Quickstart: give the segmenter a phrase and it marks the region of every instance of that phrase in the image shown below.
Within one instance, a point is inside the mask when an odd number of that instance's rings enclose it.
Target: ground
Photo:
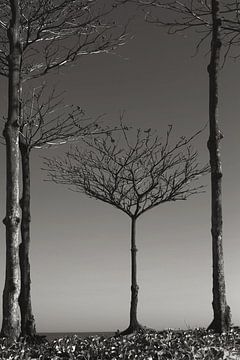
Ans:
[[[240,328],[233,328],[228,333],[220,335],[202,329],[186,330],[188,331],[170,329],[159,332],[153,330],[145,329],[133,334],[126,336],[117,335],[109,338],[98,336],[93,336],[85,338],[80,338],[75,335],[74,336],[57,339],[49,342],[43,338],[38,338],[34,341],[21,340],[10,345],[5,338],[0,340],[0,358],[3,360],[31,360],[35,359],[44,360],[58,360],[62,359],[85,360],[128,360],[132,359],[143,360],[166,360],[170,359],[175,360],[240,360]]]

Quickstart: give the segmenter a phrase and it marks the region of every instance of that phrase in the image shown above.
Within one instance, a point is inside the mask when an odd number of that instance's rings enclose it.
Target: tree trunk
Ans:
[[[137,259],[136,255],[137,251],[136,244],[136,218],[132,217],[131,220],[131,296],[130,317],[130,322],[129,326],[125,331],[121,332],[121,335],[124,335],[132,333],[142,328],[137,319],[137,315],[138,295],[139,287],[137,283]]]
[[[19,83],[19,70],[21,58],[21,49],[19,29],[20,24],[19,13],[19,5],[17,0],[10,0],[12,15],[8,32],[8,37],[10,46],[10,50],[8,58],[9,70],[8,101],[8,118],[3,133],[6,143],[6,216],[3,221],[6,228],[6,263],[5,284],[3,294],[3,317],[1,335],[15,341],[20,336],[20,311],[18,301],[20,290],[19,252],[18,254],[19,242],[20,218],[19,199],[19,107],[19,99],[18,95]]]
[[[211,53],[210,63],[208,67],[209,79],[209,119],[210,133],[208,143],[208,147],[210,156],[211,178],[211,192],[212,200],[211,218],[212,248],[213,270],[213,308],[214,318],[208,329],[213,329],[216,333],[221,333],[228,330],[231,324],[230,309],[226,301],[226,295],[224,273],[222,229],[222,171],[220,153],[220,141],[222,137],[218,124],[218,85],[219,69],[221,45],[221,39],[220,35],[221,21],[219,14],[219,1],[212,0],[212,20],[213,26],[212,30]]]
[[[20,148],[22,164],[22,197],[20,203],[22,211],[21,228],[21,238],[22,240],[19,249],[20,262],[21,280],[21,290],[19,300],[20,309],[21,313],[21,336],[28,336],[33,337],[36,335],[35,320],[32,312],[31,297],[31,291],[30,284],[31,286],[30,269],[29,253],[30,241],[30,220],[31,222],[30,213],[30,153],[28,148],[22,141],[20,136]]]

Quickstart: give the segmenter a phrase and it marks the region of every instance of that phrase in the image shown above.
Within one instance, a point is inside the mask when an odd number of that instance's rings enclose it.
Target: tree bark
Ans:
[[[21,55],[20,32],[20,23],[19,4],[17,0],[10,0],[12,15],[8,32],[8,36],[10,47],[8,59],[9,71],[8,94],[8,118],[3,133],[6,143],[6,216],[3,221],[6,228],[6,263],[5,282],[3,294],[3,319],[2,323],[1,336],[6,337],[12,340],[16,340],[20,334],[20,311],[18,301],[20,290],[19,252],[18,254],[19,246],[20,214],[19,203],[19,111],[19,82]]]
[[[128,328],[122,332],[121,331],[121,335],[126,335],[138,330],[142,328],[137,319],[137,315],[138,295],[139,287],[137,283],[137,258],[136,253],[137,255],[136,240],[136,218],[132,216],[131,221],[131,295],[130,316],[130,323]]]
[[[20,146],[22,169],[22,197],[20,203],[21,208],[22,212],[21,227],[21,238],[22,240],[19,249],[20,264],[21,280],[21,290],[19,300],[20,309],[21,313],[21,336],[28,336],[33,337],[36,335],[36,331],[35,320],[32,312],[31,297],[31,288],[30,265],[29,257],[30,237],[30,223],[31,219],[30,214],[30,152],[28,148],[20,138]]]
[[[220,142],[222,135],[219,129],[218,120],[218,85],[220,61],[221,41],[220,31],[221,29],[221,19],[219,13],[219,1],[212,0],[212,27],[211,56],[210,63],[208,67],[209,79],[209,123],[210,133],[208,143],[208,147],[210,156],[211,178],[211,223],[212,245],[213,277],[213,301],[212,303],[214,316],[213,320],[208,329],[214,330],[214,332],[221,333],[227,331],[231,324],[230,308],[227,306],[224,273],[223,248],[222,215],[222,170],[220,152]]]

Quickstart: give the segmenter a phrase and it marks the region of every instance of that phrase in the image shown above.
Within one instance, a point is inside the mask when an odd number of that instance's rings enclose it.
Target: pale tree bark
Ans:
[[[10,0],[12,15],[8,32],[9,45],[10,49],[8,59],[9,72],[8,99],[8,118],[3,133],[6,143],[6,184],[7,189],[6,198],[6,215],[4,222],[6,229],[6,265],[5,284],[3,294],[3,317],[1,335],[10,339],[14,340],[18,338],[20,334],[20,313],[18,301],[20,290],[19,253],[18,254],[19,246],[20,214],[19,203],[19,111],[19,83],[21,56],[21,50],[20,35],[19,31],[20,23],[19,5],[18,0]]]
[[[212,207],[211,222],[212,244],[213,272],[213,303],[212,301],[214,317],[212,322],[209,326],[209,329],[212,329],[216,332],[221,333],[228,330],[231,324],[230,306],[227,306],[224,273],[223,249],[222,212],[222,170],[220,154],[220,141],[222,137],[218,123],[218,87],[220,60],[221,44],[221,19],[219,13],[219,1],[212,0],[212,30],[211,53],[210,63],[208,67],[209,79],[209,119],[210,133],[208,143],[208,147],[210,156],[211,178],[211,197]]]
[[[138,250],[136,246],[136,219],[135,217],[131,217],[131,295],[130,316],[130,323],[128,328],[122,332],[121,331],[121,335],[124,335],[132,333],[142,328],[137,319],[137,315],[138,295],[139,287],[137,283],[137,252]]]
[[[21,313],[21,336],[28,336],[32,337],[36,335],[36,329],[35,320],[32,312],[31,295],[31,288],[30,265],[29,255],[30,241],[30,223],[31,219],[30,210],[30,152],[20,137],[20,146],[22,169],[22,197],[20,203],[21,208],[22,212],[21,227],[21,243],[19,249],[20,264],[21,280],[21,290],[19,300],[20,309]]]

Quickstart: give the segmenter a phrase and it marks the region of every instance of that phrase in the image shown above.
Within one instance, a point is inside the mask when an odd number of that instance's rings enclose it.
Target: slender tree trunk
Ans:
[[[10,50],[8,59],[9,69],[8,102],[8,118],[3,133],[6,143],[6,216],[3,221],[6,228],[6,263],[5,284],[3,294],[3,317],[1,335],[15,341],[20,336],[20,311],[18,301],[20,290],[19,251],[20,210],[19,207],[19,98],[18,94],[19,86],[19,70],[21,58],[21,47],[19,35],[20,22],[19,5],[17,0],[10,0],[12,15],[8,32],[8,37],[10,46]]]
[[[36,335],[35,320],[32,312],[31,297],[31,289],[30,266],[29,256],[30,238],[30,220],[31,222],[30,213],[30,152],[27,146],[22,142],[20,137],[20,147],[22,166],[22,197],[20,203],[22,211],[21,228],[21,237],[22,241],[19,248],[20,263],[21,279],[21,290],[19,299],[19,303],[21,312],[21,336],[28,336],[32,337]]]
[[[208,147],[210,156],[211,178],[212,211],[211,218],[212,248],[213,270],[213,309],[214,317],[212,322],[209,326],[209,329],[213,329],[216,333],[221,333],[228,330],[231,324],[230,309],[226,301],[226,295],[224,273],[223,248],[222,229],[222,170],[220,154],[220,141],[222,137],[218,124],[218,87],[219,69],[221,45],[221,35],[220,37],[221,20],[219,14],[219,1],[212,0],[212,20],[213,26],[212,31],[211,54],[210,63],[208,67],[209,79],[209,116],[210,134],[208,142]]]
[[[123,335],[129,334],[142,328],[137,319],[137,315],[138,295],[139,287],[137,283],[137,260],[136,253],[137,255],[136,240],[136,218],[132,216],[131,221],[131,296],[130,317],[130,322],[129,326],[126,330],[121,333]]]

